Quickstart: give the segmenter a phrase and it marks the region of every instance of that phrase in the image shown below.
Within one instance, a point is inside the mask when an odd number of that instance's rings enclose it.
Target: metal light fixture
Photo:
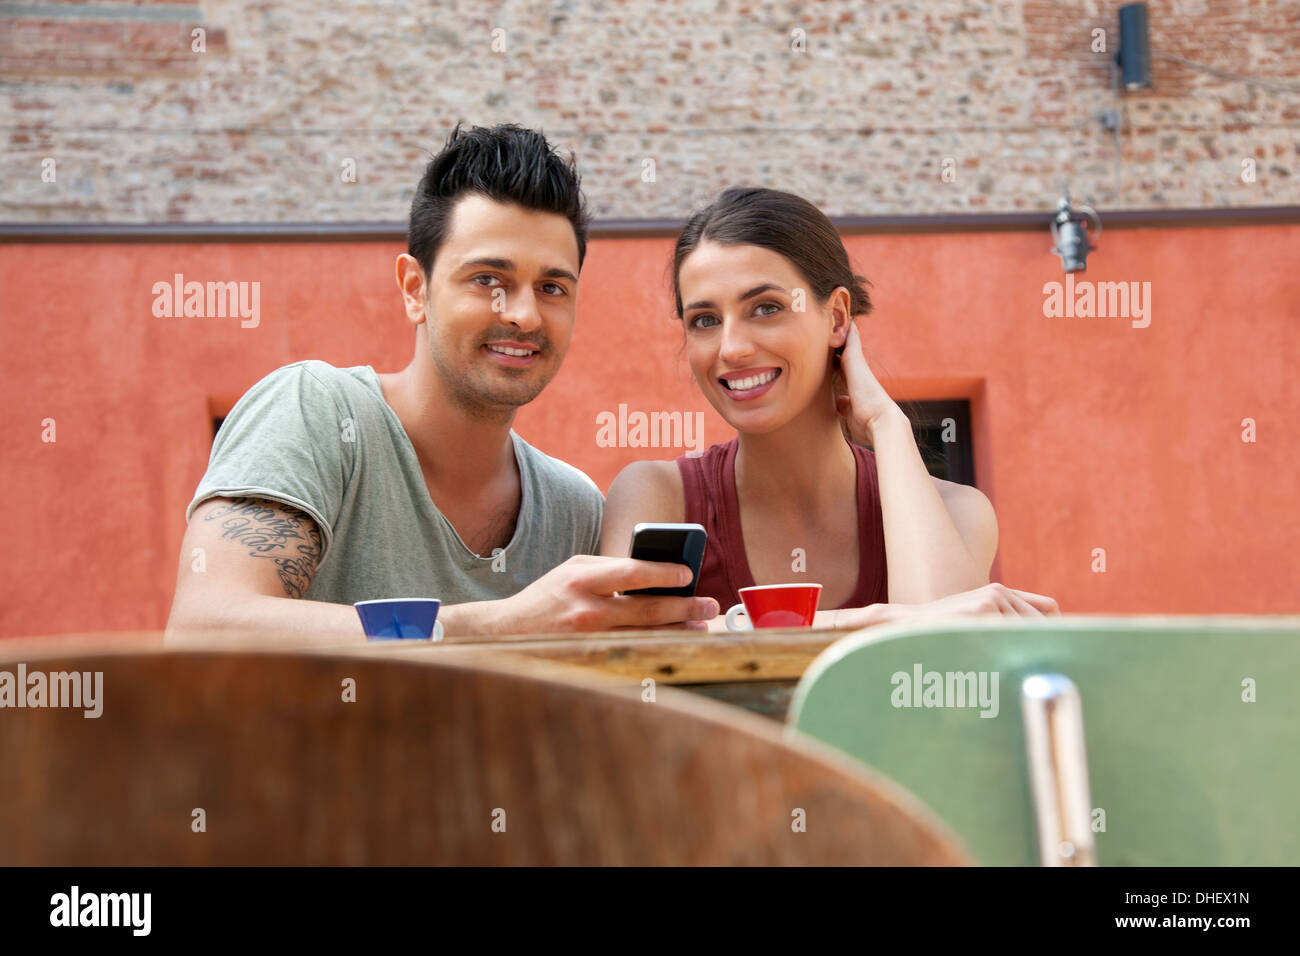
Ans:
[[[1086,271],[1087,254],[1097,247],[1089,239],[1100,239],[1102,227],[1099,215],[1090,207],[1082,204],[1072,207],[1068,192],[1058,200],[1057,212],[1049,227],[1055,244],[1051,252],[1061,257],[1063,270],[1067,273]],[[1089,220],[1096,224],[1095,236],[1091,236],[1088,230]]]
[[[1146,3],[1131,3],[1119,8],[1120,47],[1115,57],[1122,75],[1123,85],[1128,92],[1149,88],[1152,84],[1151,74],[1148,26],[1148,9]]]

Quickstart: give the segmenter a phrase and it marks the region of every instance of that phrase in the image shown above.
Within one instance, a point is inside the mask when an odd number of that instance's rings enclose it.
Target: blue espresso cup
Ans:
[[[442,641],[444,634],[443,625],[437,619],[441,601],[434,599],[376,599],[354,603],[369,641],[393,639]]]

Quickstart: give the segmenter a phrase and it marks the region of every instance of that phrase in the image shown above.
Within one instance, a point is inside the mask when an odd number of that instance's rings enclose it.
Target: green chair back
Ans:
[[[1168,618],[1060,617],[1037,621],[994,618],[878,628],[847,637],[828,648],[808,669],[794,693],[789,725],[856,757],[914,793],[954,829],[977,859],[989,865],[1037,865],[1039,858],[1020,702],[1020,683],[1034,673],[1060,673],[1074,680],[1081,694],[1097,860],[1100,865],[1295,865],[1300,855],[1300,617]],[[970,678],[943,680],[943,706],[926,706],[924,688],[929,685],[931,705],[941,699],[928,672],[984,675],[988,705],[962,700]],[[993,675],[997,675],[996,716],[992,704]],[[919,668],[923,693],[912,689]]]

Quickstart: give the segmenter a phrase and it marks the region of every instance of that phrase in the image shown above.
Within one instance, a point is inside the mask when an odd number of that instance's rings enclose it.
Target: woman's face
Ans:
[[[844,344],[849,322],[847,289],[836,289],[825,303],[819,302],[796,267],[781,254],[755,245],[724,245],[704,240],[683,261],[678,277],[688,361],[700,387],[714,408],[738,431],[761,434],[783,426],[804,410],[820,393],[828,375],[830,349]]]

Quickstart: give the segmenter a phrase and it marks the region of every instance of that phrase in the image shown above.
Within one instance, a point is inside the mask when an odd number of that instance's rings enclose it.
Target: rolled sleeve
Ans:
[[[214,497],[258,497],[277,501],[309,514],[322,531],[324,555],[328,553],[355,458],[355,435],[351,434],[351,417],[339,404],[338,395],[310,368],[308,363],[296,363],[276,370],[257,383],[240,399],[223,422],[213,446],[208,467],[186,511],[187,523],[199,503]]]

